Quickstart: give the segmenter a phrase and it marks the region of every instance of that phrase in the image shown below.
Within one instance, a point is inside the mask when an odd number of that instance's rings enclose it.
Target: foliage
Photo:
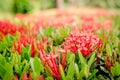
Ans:
[[[17,23],[13,23],[9,21],[3,21],[0,25],[0,79],[3,80],[14,80],[18,79],[23,80],[107,80],[119,80],[120,78],[120,47],[119,43],[120,43],[119,31],[120,25],[119,20],[120,22],[120,17],[112,14],[104,10],[100,9],[96,9],[95,11],[91,9],[92,13],[85,14],[83,9],[82,12],[78,12],[80,11],[73,12],[73,9],[72,11],[72,15],[70,10],[63,10],[63,12],[60,10],[55,10],[54,9],[53,14],[46,15],[41,13],[36,14],[26,15],[22,14],[25,18],[21,19],[21,15],[16,16],[14,20],[15,22],[17,17]],[[99,14],[99,10],[102,12],[100,13]],[[27,25],[23,25],[23,23],[25,24]],[[75,9],[78,10],[80,9]],[[22,24],[21,22],[22,19]]]
[[[32,5],[30,4],[29,0],[14,0],[12,6],[12,12],[15,13],[27,13],[32,9]]]

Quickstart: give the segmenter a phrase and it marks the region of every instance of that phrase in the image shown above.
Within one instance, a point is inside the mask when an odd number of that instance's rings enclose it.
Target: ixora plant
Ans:
[[[26,14],[24,15],[20,14],[15,17],[14,21],[15,23],[9,22],[12,20],[1,20],[0,23],[0,79],[3,80],[107,80],[120,80],[120,32],[119,34],[120,25],[119,20],[120,22],[119,16],[115,16],[102,9],[87,9],[86,7],[86,11],[79,9],[73,9],[75,10],[77,11],[73,12],[71,11],[72,9],[64,10],[55,10],[57,9],[30,14],[32,15]],[[47,14],[48,12],[52,13],[48,15]],[[100,10],[100,13],[96,12]],[[85,12],[89,11],[89,14]]]

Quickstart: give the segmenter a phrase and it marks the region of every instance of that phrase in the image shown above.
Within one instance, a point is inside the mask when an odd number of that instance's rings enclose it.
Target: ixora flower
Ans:
[[[98,48],[100,48],[100,47],[102,44],[102,40],[95,35],[90,32],[84,31],[75,31],[71,33],[70,36],[66,38],[64,43],[63,44],[65,50],[69,50],[75,54],[76,52],[80,50],[83,55],[86,56],[88,55],[93,51]]]
[[[58,80],[59,80],[61,76],[60,72],[59,65],[61,62],[63,69],[64,69],[66,65],[66,54],[65,55],[63,54],[62,55],[61,57],[62,61],[60,61],[60,53],[61,53],[67,53],[63,51],[63,52],[60,50],[59,50],[57,54],[51,54],[53,53],[47,54],[46,53],[44,47],[41,45],[40,44],[39,51],[39,55],[40,59],[44,65],[44,66],[49,73]],[[49,68],[48,69],[48,67],[49,67]],[[49,69],[50,69],[50,70],[49,71]]]
[[[106,31],[111,31],[113,25],[113,21],[109,20],[103,21],[105,22],[100,22],[94,21],[90,20],[92,21],[84,21],[82,24],[82,26],[81,30],[86,30],[92,32],[96,32],[101,30],[101,29],[105,31],[108,30]]]
[[[17,29],[16,25],[12,24],[8,21],[0,21],[0,32],[4,35],[10,34],[14,34],[15,33]]]
[[[102,26],[103,25],[99,22],[95,21],[84,21],[82,24],[82,30],[88,30],[86,31],[94,32],[99,31]]]
[[[31,49],[31,56],[35,56],[36,52],[37,54],[37,49],[35,48],[39,48],[39,45],[41,45],[40,41],[36,41],[35,43],[34,39],[29,37],[25,35],[21,35],[19,39],[18,40],[14,45],[15,50],[18,51],[19,55],[20,54],[22,53],[22,49],[23,45],[25,47],[28,45],[30,45]]]
[[[22,26],[17,26],[16,24],[10,23],[12,22],[5,20],[7,21],[0,21],[0,33],[4,34],[2,35],[12,34],[12,35],[17,32],[17,31],[21,33],[25,33],[26,32],[26,28]]]
[[[54,55],[50,53],[51,54],[47,55],[43,47],[41,47],[39,54],[41,60],[46,68],[47,68],[48,65],[51,71],[52,76],[53,76],[57,79],[59,79],[61,75],[60,73],[59,66],[57,63],[56,58],[58,56],[60,56],[58,54]]]
[[[54,55],[51,54],[47,57],[47,61],[46,61],[52,72],[52,75],[58,79],[59,79],[61,75],[60,76],[60,72],[59,67],[55,58],[54,59]]]

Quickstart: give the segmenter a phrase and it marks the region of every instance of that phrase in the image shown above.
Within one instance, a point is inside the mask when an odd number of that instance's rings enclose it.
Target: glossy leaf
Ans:
[[[74,62],[71,62],[69,66],[68,67],[66,79],[69,80],[73,80],[74,79],[73,76],[74,78],[75,69]]]
[[[63,69],[62,66],[63,65],[59,65],[61,75],[63,80],[66,80],[65,74]]]
[[[108,56],[112,56],[112,50],[109,44],[107,44],[106,47],[106,51]]]
[[[120,74],[120,65],[117,61],[114,66],[111,68],[111,72],[113,76],[119,76]]]
[[[35,78],[40,76],[40,72],[41,74],[44,70],[44,68],[41,61],[40,60],[36,55],[33,60],[33,58],[30,59],[30,62],[33,72]]]
[[[29,62],[30,58],[30,46],[28,44],[26,47],[22,47],[22,58],[28,60]]]
[[[95,60],[95,58],[96,54],[94,52],[90,57],[89,61],[88,62],[88,66],[91,67],[91,66]]]

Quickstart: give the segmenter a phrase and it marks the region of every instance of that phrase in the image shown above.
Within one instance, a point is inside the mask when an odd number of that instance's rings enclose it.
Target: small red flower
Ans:
[[[99,22],[93,21],[86,21],[82,23],[82,30],[91,31],[89,32],[94,32],[99,31],[102,26],[103,25]]]
[[[50,54],[47,58],[46,64],[47,62],[47,64],[50,68],[52,72],[52,75],[58,79],[59,79],[61,75],[60,74],[59,67],[57,63],[55,58],[54,58],[52,54]]]
[[[40,58],[44,65],[46,64],[46,53],[43,47],[44,46],[40,46],[39,50],[40,50],[39,54]]]
[[[16,33],[17,31],[21,33],[25,33],[26,31],[25,27],[21,26],[18,26],[14,24],[9,21],[0,21],[0,31],[3,35],[12,34],[12,35]]]
[[[107,57],[105,60],[106,66],[109,71],[111,68],[112,66],[113,68],[114,64],[110,57]]]
[[[39,49],[39,45],[41,45],[41,43],[39,41],[36,40],[36,41],[33,38],[31,38],[29,36],[23,35],[21,35],[17,42],[14,45],[15,50],[18,51],[19,54],[21,54],[22,53],[22,47],[24,46],[25,48],[27,45],[30,45],[31,48],[31,55],[32,57],[35,56],[36,53],[37,53],[37,49]],[[36,48],[37,48],[37,49]]]
[[[94,16],[90,14],[89,15],[87,14],[80,14],[80,18],[84,21],[94,21],[95,20],[95,16]]]
[[[8,21],[0,21],[0,31],[3,35],[12,34],[16,33],[17,29],[16,25],[11,23]]]
[[[102,45],[102,40],[95,35],[94,35],[90,32],[83,31],[79,32],[80,31],[76,31],[72,33],[71,34],[71,35],[65,39],[65,43],[64,41],[63,45],[66,50],[69,50],[75,54],[76,52],[80,50],[83,55],[86,56],[88,55],[93,51],[98,48]]]
[[[52,76],[53,76],[57,79],[59,79],[61,75],[60,74],[59,67],[59,63],[57,63],[56,58],[58,55],[59,54],[55,55],[51,54],[47,55],[44,49],[45,48],[41,48],[39,54],[40,58],[46,68],[48,65],[51,71]]]

